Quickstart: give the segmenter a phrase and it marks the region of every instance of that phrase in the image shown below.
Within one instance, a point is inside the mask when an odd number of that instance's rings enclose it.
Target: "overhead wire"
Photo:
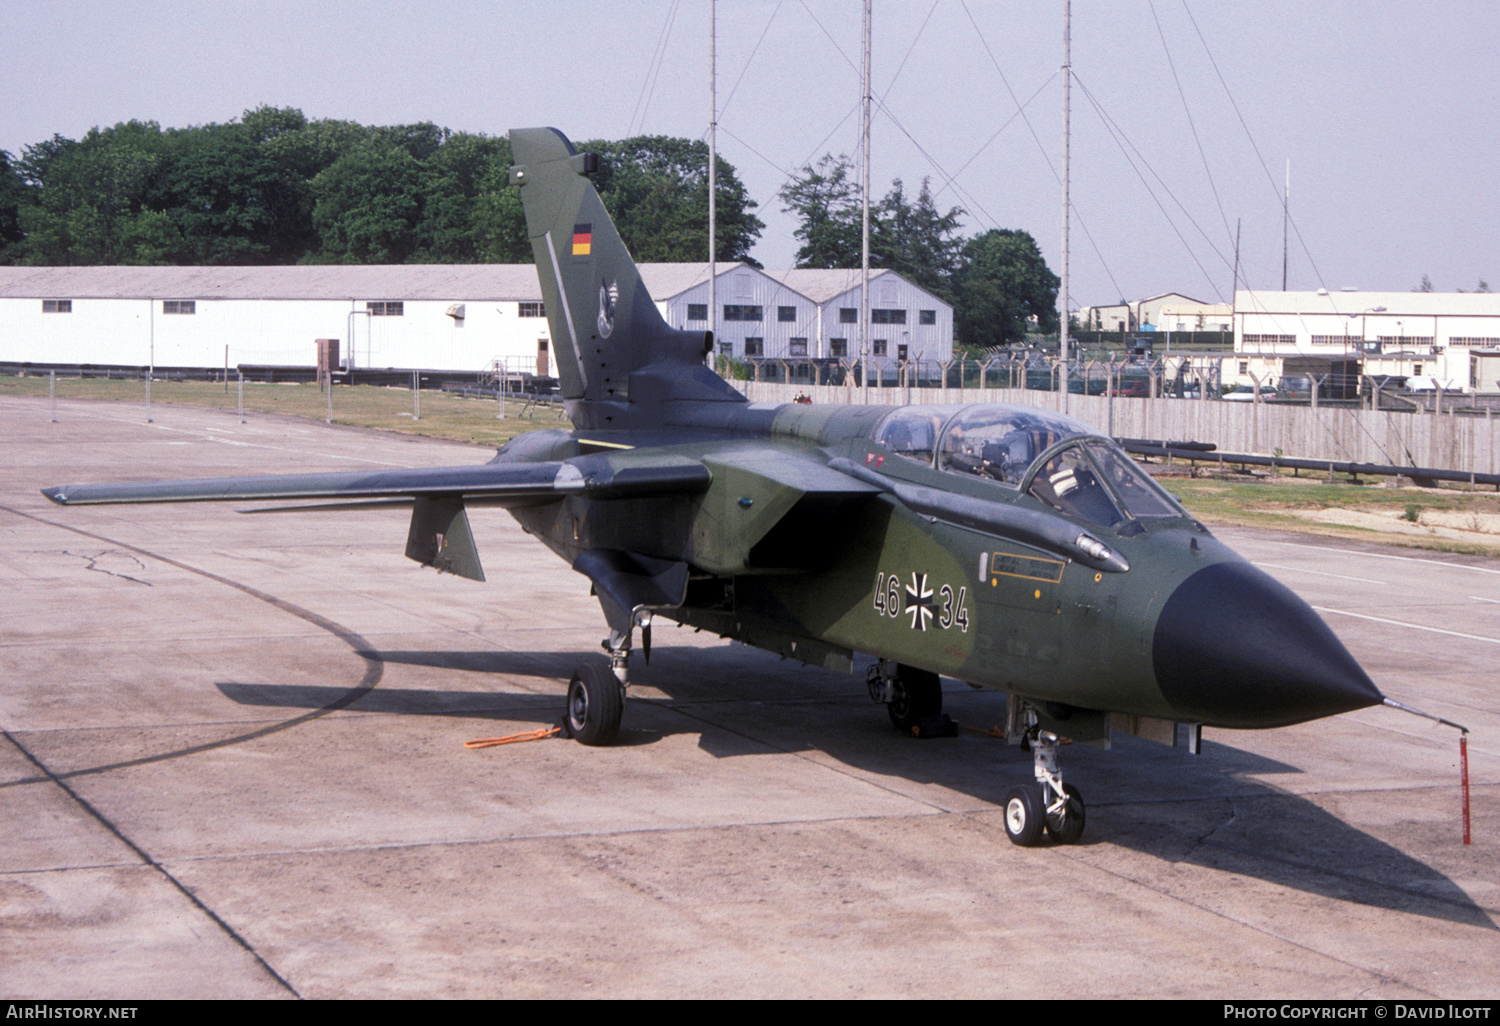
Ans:
[[[1184,9],[1197,35],[1244,132],[1263,169],[1272,188],[1278,196],[1282,196],[1281,190],[1277,188],[1276,182],[1234,97],[1202,32],[1185,0],[1183,0]],[[1301,234],[1300,229],[1288,213],[1288,218],[1320,286],[1326,290],[1326,284]]]
[[[1222,220],[1227,238],[1232,246],[1233,236],[1228,223],[1222,200],[1220,196],[1185,93],[1156,10],[1154,0],[1147,0],[1177,92],[1181,101],[1203,168]]]
[[[748,56],[728,95],[716,113],[716,117],[721,117],[730,105],[738,88],[755,57],[785,0],[779,0],[767,21],[755,45]]]
[[[669,8],[647,69],[646,79],[642,85],[642,89],[628,124],[630,135],[634,136],[644,131],[649,104],[667,52],[667,46],[679,7],[680,0],[673,0]],[[640,116],[640,123],[638,128],[635,121],[638,112]]]
[[[1120,127],[1104,110],[1102,106],[1080,77],[1075,73],[1074,78],[1083,94],[1099,117],[1107,132],[1119,148],[1127,163],[1140,180],[1146,191],[1203,275],[1215,295],[1222,301],[1222,293],[1177,224],[1161,201],[1136,162],[1138,160],[1156,179],[1161,188],[1178,207],[1213,249],[1212,243],[1185,207],[1132,143],[1127,148],[1128,138]],[[1223,259],[1223,254],[1213,251]],[[1132,149],[1137,156],[1131,156]]]
[[[1031,101],[1024,105],[1020,102],[993,53],[983,33],[968,6],[966,0],[961,0],[961,5],[973,28],[976,37],[980,42],[1012,100],[1016,105],[1018,114],[1027,127],[1039,152],[1056,182],[1061,185],[1061,176],[1042,143],[1034,127],[1025,114],[1025,108]],[[1121,296],[1125,295],[1076,205],[1070,199],[1069,208],[1073,216],[1077,218],[1080,227],[1109,279]],[[1048,80],[1048,84],[1056,76],[1055,72]],[[1071,303],[1072,296],[1064,298]]]

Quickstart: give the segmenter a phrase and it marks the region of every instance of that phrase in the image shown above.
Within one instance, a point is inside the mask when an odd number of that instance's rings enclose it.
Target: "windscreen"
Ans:
[[[952,472],[972,474],[1018,486],[1039,454],[1065,438],[1090,433],[1085,426],[1068,418],[1027,407],[984,405],[967,408],[954,418],[943,434],[939,456],[939,468]]]
[[[875,430],[875,441],[899,455],[928,464],[932,462],[943,423],[951,412],[931,407],[909,406],[895,409],[882,420]]]

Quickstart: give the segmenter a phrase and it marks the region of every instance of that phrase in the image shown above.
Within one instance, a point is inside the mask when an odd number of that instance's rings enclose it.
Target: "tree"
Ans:
[[[418,249],[417,227],[422,213],[423,168],[405,148],[386,140],[372,140],[342,156],[313,179],[313,222],[321,243],[311,260],[318,263],[404,263]]]
[[[1061,280],[1047,267],[1032,236],[1022,230],[992,229],[967,241],[954,279],[956,334],[961,345],[982,349],[1021,342],[1035,317],[1037,331],[1049,332],[1058,328],[1057,298]]]
[[[130,121],[105,129],[93,128],[78,143],[55,135],[50,141],[26,148],[19,165],[32,199],[19,207],[18,219],[25,238],[16,243],[18,261],[30,264],[102,264],[134,262],[136,255],[130,242],[136,235],[129,229],[147,205],[146,200],[164,163],[166,146],[157,123]]]
[[[796,214],[800,223],[793,235],[803,242],[796,255],[797,268],[833,268],[859,266],[862,261],[862,238],[859,192],[851,177],[850,161],[846,155],[834,156],[825,154],[815,166],[807,165],[777,193],[784,212]]]
[[[497,227],[482,208],[485,194],[498,186],[508,192],[518,191],[507,187],[508,170],[512,160],[508,140],[463,133],[451,133],[423,164],[423,199],[421,220],[417,226],[418,244],[411,262],[436,263],[481,263],[485,249],[482,238]],[[523,218],[506,226],[525,247],[526,259],[531,259]]]
[[[24,237],[20,224],[20,207],[27,202],[27,189],[19,169],[15,166],[9,153],[0,149],[0,260],[4,260],[6,252],[12,245],[21,241]]]
[[[945,300],[951,299],[951,281],[963,243],[954,236],[965,211],[956,207],[940,214],[931,193],[929,180],[924,179],[915,204],[908,199],[901,179],[894,179],[890,192],[870,209],[870,266],[893,270]],[[827,268],[860,266],[862,262],[861,206],[848,157],[825,155],[816,166],[806,166],[778,194],[785,211],[796,214],[801,222],[794,234],[804,243],[797,253],[797,266]]]
[[[244,126],[232,124],[169,132],[168,139],[173,146],[148,199],[151,211],[167,217],[180,239],[175,249],[161,250],[170,237],[154,230],[151,235],[160,254],[154,260],[139,252],[142,261],[206,265],[254,264],[271,262],[278,249],[276,210],[281,179],[274,161]]]
[[[633,258],[642,262],[706,260],[708,247],[708,148],[705,142],[678,138],[641,136],[616,142],[591,141],[578,148],[599,153],[601,167],[593,182]],[[749,252],[765,225],[752,211],[756,208],[732,166],[720,157],[716,162],[716,223],[715,258],[720,261],[743,261],[757,266]]]
[[[964,211],[956,206],[944,214],[939,214],[930,191],[930,179],[924,179],[915,205],[907,202],[900,178],[894,180],[892,189],[872,213],[871,265],[893,270],[946,301],[952,301],[952,280],[965,242],[954,236]]]
[[[1414,292],[1430,293],[1434,291],[1434,287],[1428,275],[1424,273],[1421,280],[1420,284],[1411,290]]]

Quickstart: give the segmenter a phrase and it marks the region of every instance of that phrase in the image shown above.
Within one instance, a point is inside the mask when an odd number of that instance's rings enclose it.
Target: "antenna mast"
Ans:
[[[862,230],[861,339],[861,356],[864,402],[869,403],[869,301],[868,297],[869,279],[869,238],[870,123],[871,115],[870,80],[872,0],[865,0],[863,23],[862,128],[862,180],[861,184]]]
[[[710,1],[710,110],[708,174],[708,202],[709,224],[708,236],[709,304],[709,328],[711,339],[717,340],[716,267],[716,138],[717,116],[716,93],[716,0]]]
[[[1068,413],[1072,366],[1072,358],[1069,334],[1068,299],[1069,285],[1070,171],[1070,87],[1071,81],[1070,36],[1071,19],[1070,0],[1064,0],[1064,59],[1062,67],[1063,79],[1063,145],[1062,168],[1062,254],[1059,303],[1060,327],[1060,351],[1064,363],[1063,400],[1063,412]]]
[[[1288,157],[1286,164],[1283,211],[1283,268],[1282,291],[1287,291],[1288,265],[1288,232],[1289,210],[1289,188],[1290,162]]]

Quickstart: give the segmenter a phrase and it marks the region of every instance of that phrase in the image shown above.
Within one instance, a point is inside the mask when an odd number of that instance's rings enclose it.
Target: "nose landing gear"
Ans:
[[[1038,844],[1044,831],[1060,844],[1077,844],[1081,839],[1085,825],[1085,807],[1079,790],[1072,785],[1063,783],[1056,759],[1057,734],[1034,727],[1027,728],[1024,736],[1033,753],[1036,785],[1015,787],[1008,793],[1005,808],[1005,827],[1008,838],[1018,846],[1029,847]]]

